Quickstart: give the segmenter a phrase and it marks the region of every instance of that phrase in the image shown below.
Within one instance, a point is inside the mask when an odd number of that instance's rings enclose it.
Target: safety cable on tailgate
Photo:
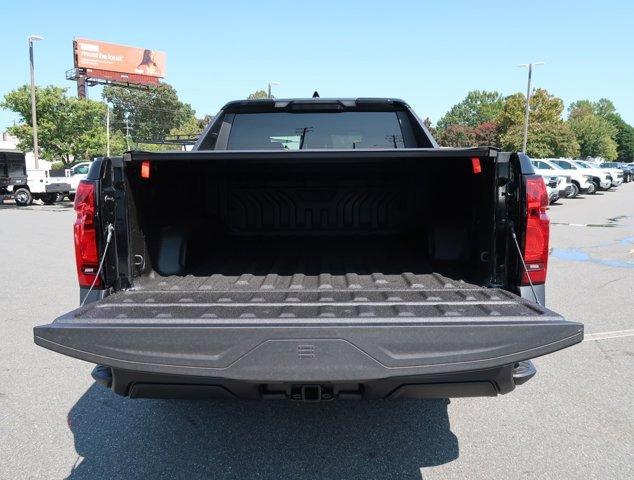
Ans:
[[[524,259],[513,225],[512,223],[510,227],[511,234],[524,270],[534,297],[537,304],[543,307],[537,296],[535,289],[528,271],[528,269]]]
[[[88,291],[81,302],[80,306],[84,306],[84,305],[95,285],[103,268],[103,266],[106,256],[110,242],[111,242],[114,230],[114,227],[110,222],[107,226],[107,236],[103,254],[99,264],[99,266],[94,279]]]

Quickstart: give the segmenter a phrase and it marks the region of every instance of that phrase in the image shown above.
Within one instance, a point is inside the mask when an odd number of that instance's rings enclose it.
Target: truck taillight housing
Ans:
[[[529,285],[529,280],[534,284],[542,284],[546,280],[549,244],[549,219],[546,212],[549,202],[548,194],[542,176],[526,176],[526,229],[523,253],[527,271],[523,273],[521,285]]]
[[[77,270],[80,287],[89,287],[94,284],[95,287],[101,287],[101,278],[95,278],[98,270],[99,258],[97,240],[97,228],[95,222],[96,198],[95,183],[83,179],[78,185],[75,197],[74,207],[77,217],[74,224],[74,235],[75,251]]]

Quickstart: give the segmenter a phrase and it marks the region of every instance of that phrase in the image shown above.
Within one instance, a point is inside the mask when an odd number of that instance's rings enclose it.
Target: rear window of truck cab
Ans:
[[[227,146],[228,150],[272,150],[329,149],[380,149],[413,148],[417,146],[409,119],[405,116],[393,111],[347,111],[327,113],[302,112],[295,113],[283,112],[237,113],[233,119]]]

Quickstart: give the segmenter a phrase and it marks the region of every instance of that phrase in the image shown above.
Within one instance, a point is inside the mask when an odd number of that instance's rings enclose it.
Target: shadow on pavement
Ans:
[[[80,457],[68,479],[181,478],[246,479],[250,478],[291,479],[332,478],[420,478],[420,468],[444,464],[459,457],[458,439],[450,430],[447,410],[448,400],[351,401],[311,404],[293,403],[285,401],[241,401],[231,402],[209,401],[132,400],[121,398],[96,384],[87,390],[69,412],[68,423],[74,436],[75,448]]]

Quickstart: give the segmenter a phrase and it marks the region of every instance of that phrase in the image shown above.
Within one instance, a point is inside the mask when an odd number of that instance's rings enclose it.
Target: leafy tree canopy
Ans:
[[[257,91],[250,93],[247,98],[248,100],[261,99],[265,99],[269,98],[268,93],[264,90],[257,90]]]
[[[569,105],[569,120],[579,138],[579,142],[582,146],[582,156],[586,152],[592,151],[601,152],[596,154],[587,154],[591,156],[602,156],[607,159],[616,159],[628,162],[634,161],[634,127],[626,123],[617,112],[615,106],[610,100],[603,98],[596,102],[581,100]],[[586,118],[590,116],[595,116],[602,120],[606,121],[614,128],[611,134],[605,122]],[[606,136],[610,136],[615,143],[614,146]]]
[[[475,132],[473,127],[466,125],[450,125],[439,131],[437,140],[441,146],[452,147],[470,147],[475,145]]]
[[[617,157],[619,161],[628,162],[634,162],[634,127],[626,123],[619,114],[615,113],[609,115],[607,118],[610,122],[617,130],[615,138],[617,146]]]
[[[536,89],[530,98],[529,131],[527,149],[527,154],[536,158],[549,157],[572,157],[579,155],[579,145],[570,127],[561,117],[564,108],[563,101],[559,98],[552,95],[543,89]],[[503,110],[499,118],[499,126],[501,133],[500,141],[503,149],[514,151],[521,151],[523,140],[523,133],[526,97],[519,92],[506,98]]]
[[[583,157],[602,157],[608,160],[613,160],[617,158],[617,145],[614,137],[616,136],[617,130],[609,121],[595,113],[590,103],[586,101],[574,103],[570,111],[569,124],[580,146],[580,155]]]
[[[500,142],[500,134],[498,124],[492,121],[483,123],[475,127],[474,132],[476,144],[480,146],[499,146]]]
[[[125,133],[126,129],[126,118],[128,123],[131,138],[136,144],[145,141],[161,140],[173,129],[177,129],[194,119],[195,112],[189,104],[180,101],[176,91],[171,85],[163,83],[148,90],[131,89],[117,86],[105,86],[102,94],[103,98],[112,105],[113,128]]]
[[[36,88],[38,131],[38,140],[42,158],[53,161],[61,161],[66,165],[80,159],[88,159],[106,154],[106,132],[105,128],[106,106],[100,102],[89,100],[81,100],[67,95],[67,89],[53,86]],[[19,141],[19,148],[26,151],[33,149],[30,88],[25,85],[6,94],[0,105],[18,114],[20,123],[8,128],[9,133],[17,137]],[[122,153],[122,136],[115,136],[111,141],[111,154]]]
[[[444,129],[451,125],[462,125],[474,127],[484,123],[494,122],[503,109],[504,103],[504,98],[499,92],[474,90],[469,92],[466,97],[459,103],[453,106],[439,121],[437,125],[439,129]]]

